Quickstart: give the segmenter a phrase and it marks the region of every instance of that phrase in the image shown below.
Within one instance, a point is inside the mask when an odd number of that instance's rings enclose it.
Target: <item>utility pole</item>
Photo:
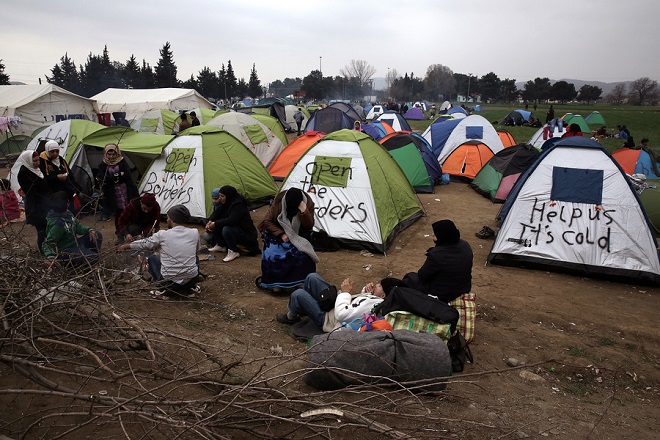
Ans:
[[[322,56],[319,56],[319,70],[321,74],[321,80],[322,78]]]
[[[471,75],[473,74],[469,73],[468,76],[468,87],[467,91],[466,102],[468,102],[470,95],[470,89]]]

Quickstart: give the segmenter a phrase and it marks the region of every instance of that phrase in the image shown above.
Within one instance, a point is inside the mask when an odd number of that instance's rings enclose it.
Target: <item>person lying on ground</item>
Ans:
[[[167,214],[167,224],[170,229],[159,231],[149,237],[120,245],[119,250],[141,250],[158,251],[148,256],[148,264],[149,272],[159,288],[157,292],[161,298],[183,296],[191,297],[200,290],[195,283],[199,273],[197,253],[200,246],[199,234],[196,228],[189,228],[183,225],[190,220],[190,212],[183,204],[171,207]]]
[[[299,321],[302,316],[307,316],[321,329],[325,332],[330,332],[337,328],[341,327],[342,323],[348,323],[357,318],[363,318],[364,314],[370,314],[373,308],[382,302],[391,288],[396,285],[387,278],[376,284],[371,282],[364,286],[361,292],[357,294],[352,293],[354,287],[350,278],[344,279],[340,286],[333,309],[327,312],[323,311],[319,304],[320,293],[332,286],[317,273],[311,273],[305,278],[304,287],[296,290],[292,293],[288,305],[287,313],[280,313],[276,315],[276,321],[285,324],[293,324]]]

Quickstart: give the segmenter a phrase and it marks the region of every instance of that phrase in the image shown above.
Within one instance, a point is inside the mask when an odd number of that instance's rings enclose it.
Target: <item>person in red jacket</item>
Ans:
[[[11,186],[8,179],[0,179],[0,224],[3,225],[8,222],[12,222],[20,219],[21,213],[17,197],[15,192],[11,190]]]
[[[117,223],[117,239],[119,243],[132,241],[143,238],[159,230],[160,218],[161,213],[159,204],[156,200],[155,194],[151,193],[145,193],[139,197],[131,200],[122,212]]]

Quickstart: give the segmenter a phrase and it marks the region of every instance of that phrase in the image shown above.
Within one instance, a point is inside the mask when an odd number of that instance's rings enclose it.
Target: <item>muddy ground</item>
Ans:
[[[453,438],[459,433],[467,438],[655,439],[660,431],[658,412],[660,401],[660,339],[657,327],[660,308],[660,288],[592,279],[544,271],[484,265],[493,240],[481,240],[474,235],[485,225],[496,228],[495,217],[500,207],[475,192],[464,183],[453,183],[436,189],[436,194],[418,195],[427,215],[397,236],[386,255],[362,253],[348,250],[320,253],[319,274],[336,284],[349,275],[358,286],[388,276],[401,277],[407,272],[417,270],[423,262],[425,250],[431,246],[431,223],[442,218],[452,219],[474,250],[473,291],[477,296],[476,339],[471,347],[475,360],[446,392],[446,398],[431,404],[437,414],[454,421],[444,426],[429,426],[428,438]],[[201,262],[202,270],[208,277],[202,284],[202,292],[194,302],[158,302],[148,294],[149,287],[145,282],[141,293],[129,298],[118,296],[117,305],[173,331],[180,331],[207,342],[229,347],[244,347],[256,357],[280,348],[283,356],[301,354],[307,347],[288,336],[287,327],[274,321],[275,312],[286,311],[287,296],[274,296],[255,287],[254,280],[260,273],[260,257],[243,257],[225,264],[220,257]],[[89,217],[83,221],[103,230],[108,238],[114,234],[112,222],[99,223]],[[310,393],[314,390],[298,380],[286,385],[294,392]],[[257,224],[266,212],[266,206],[251,213]],[[5,368],[2,375],[4,387],[14,379]],[[461,430],[456,429],[458,421],[466,421]]]

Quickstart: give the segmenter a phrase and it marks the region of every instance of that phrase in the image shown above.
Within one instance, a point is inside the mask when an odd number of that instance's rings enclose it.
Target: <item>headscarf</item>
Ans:
[[[35,155],[38,156],[37,150],[24,150],[19,156],[16,162],[25,167],[31,172],[38,176],[38,177],[43,179],[44,176],[39,167],[33,167],[32,159]]]
[[[453,222],[450,220],[441,220],[432,224],[433,231],[436,238],[436,245],[446,245],[458,243],[460,239],[460,233]]]
[[[219,196],[220,192],[220,188],[215,188],[212,190],[211,197],[217,199]],[[212,202],[214,206],[216,206],[220,205],[220,201],[218,199],[217,204],[215,200],[212,201]]]
[[[223,194],[226,198],[226,200],[225,205],[229,206],[230,205],[236,200],[240,198],[240,196],[237,190],[233,186],[227,185],[219,189],[219,193]]]
[[[278,222],[289,238],[289,241],[300,251],[306,254],[316,263],[320,261],[313,248],[312,244],[298,233],[300,229],[301,222],[299,216],[295,214],[298,212],[298,205],[303,201],[307,202],[307,196],[300,190],[296,188],[290,188],[282,199],[282,209],[277,218]],[[295,212],[291,218],[287,217],[290,210],[288,207],[289,199],[293,201],[295,208]],[[291,192],[292,197],[288,197]]]
[[[104,153],[103,162],[110,166],[118,164],[123,158],[123,157],[117,144],[109,143],[104,148]],[[116,153],[114,158],[109,158],[108,151],[114,150]]]
[[[301,190],[297,188],[291,188],[287,190],[283,202],[286,201],[286,204],[283,203],[283,209],[285,205],[286,215],[290,222],[298,213],[298,208],[299,204],[303,201],[303,194]]]
[[[190,218],[190,213],[187,207],[183,205],[175,205],[167,211],[167,215],[171,220],[171,221],[178,224],[182,224],[187,222]]]
[[[60,156],[58,155],[56,159],[51,159],[48,153],[49,153],[54,150],[60,150],[61,148],[59,144],[55,141],[54,140],[50,140],[46,142],[44,147],[45,149],[46,154],[48,158],[55,166],[59,167],[60,165]]]

